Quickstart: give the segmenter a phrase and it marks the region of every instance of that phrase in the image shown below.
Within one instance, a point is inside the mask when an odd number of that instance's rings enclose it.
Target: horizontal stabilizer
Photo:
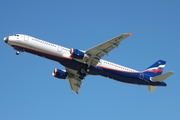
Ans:
[[[162,74],[152,78],[152,81],[155,82],[162,82],[163,81],[167,78],[173,74],[175,73],[173,72],[166,72],[168,73]]]
[[[148,86],[148,88],[150,92],[154,92],[157,86]]]

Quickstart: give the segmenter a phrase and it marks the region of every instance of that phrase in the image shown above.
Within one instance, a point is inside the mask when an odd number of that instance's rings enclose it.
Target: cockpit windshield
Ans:
[[[20,36],[17,34],[13,35],[16,36]]]

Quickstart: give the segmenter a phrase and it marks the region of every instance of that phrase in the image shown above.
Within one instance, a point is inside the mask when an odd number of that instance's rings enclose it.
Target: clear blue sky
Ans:
[[[37,1],[33,0],[1,0],[0,15],[1,15],[0,24],[0,56],[0,120],[82,120],[136,120],[171,120],[179,120],[180,102],[180,81],[179,76],[180,44],[179,40],[180,30],[180,1],[176,0],[153,0],[149,1],[141,0],[126,0],[122,1],[118,0],[113,0],[109,1],[105,0],[100,1],[94,0],[87,1],[81,0],[68,0],[64,1],[60,0],[41,0]],[[164,71],[175,71],[174,75],[165,81],[169,85],[166,87],[158,87],[154,93],[149,93],[147,86],[140,86],[122,83],[99,76],[89,76],[83,81],[83,85],[79,95],[71,91],[68,80],[61,80],[52,77],[52,72],[54,68],[64,69],[63,66],[55,62],[26,53],[22,53],[18,56],[15,55],[15,51],[10,47],[4,43],[3,38],[13,34],[20,33],[29,35],[54,43],[71,48],[76,48],[85,50],[114,37],[122,33],[128,33],[132,31],[133,35],[122,42],[118,49],[113,50],[108,56],[104,57],[104,59],[129,67],[139,70],[143,70],[153,63],[160,59],[166,60],[167,64]]]

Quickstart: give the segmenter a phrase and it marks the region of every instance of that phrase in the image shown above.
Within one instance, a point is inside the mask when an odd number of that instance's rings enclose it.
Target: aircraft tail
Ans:
[[[162,74],[164,68],[166,63],[167,62],[163,60],[159,60],[156,62],[145,70],[144,69],[143,73],[148,75],[150,76],[152,81],[155,82],[162,82],[167,78],[173,74],[175,73],[173,72],[168,72],[164,74]],[[154,92],[157,86],[148,86],[148,88],[150,92]],[[163,86],[166,86],[166,84],[164,83],[165,85]]]
[[[149,75],[150,77],[154,77],[162,74],[164,68],[166,63],[166,61],[160,60],[159,60],[156,62],[145,70],[144,69],[143,73]]]

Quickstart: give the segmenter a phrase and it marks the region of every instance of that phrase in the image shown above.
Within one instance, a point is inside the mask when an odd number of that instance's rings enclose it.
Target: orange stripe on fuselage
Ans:
[[[104,66],[98,66],[98,67],[110,70],[119,71],[117,72],[122,72],[135,73],[139,73],[137,72],[133,72],[124,70],[114,69],[116,68],[111,68]]]

